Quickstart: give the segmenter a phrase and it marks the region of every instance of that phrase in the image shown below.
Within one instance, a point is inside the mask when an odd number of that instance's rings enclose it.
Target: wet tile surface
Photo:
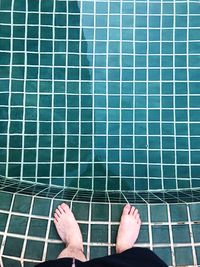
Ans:
[[[37,1],[36,4],[2,0],[0,10],[0,49],[1,53],[0,66],[0,142],[1,146],[0,163],[0,175],[40,183],[81,189],[118,191],[125,190],[143,191],[150,190],[181,189],[195,187],[200,187],[199,176],[200,171],[199,120],[200,95],[199,88],[199,48],[196,44],[199,40],[199,7],[197,2],[182,3],[178,1],[171,3],[148,1],[95,1]]]
[[[20,258],[22,257],[26,266],[46,260],[55,259],[64,247],[64,245],[56,232],[52,216],[46,216],[54,211],[58,204],[61,204],[64,200],[40,198],[34,196],[28,197],[16,194],[9,211],[0,209],[0,240],[3,258],[4,266],[20,266]],[[191,216],[193,210],[197,208],[200,203],[190,202],[187,217],[184,211],[187,205],[180,203],[173,204],[173,208],[167,203],[161,203],[132,204],[136,206],[141,214],[142,224],[139,236],[137,242],[136,246],[150,248],[170,266],[195,266],[199,261],[199,241],[200,217],[197,212],[195,217]],[[115,246],[117,233],[121,214],[124,204],[104,202],[98,202],[66,201],[72,208],[80,226],[81,231],[83,235],[84,249],[86,256],[90,259],[107,255],[115,252]],[[37,214],[27,213],[26,209],[21,209],[16,212],[15,200],[24,199],[32,203],[31,210],[34,202],[38,198],[45,214]],[[162,219],[159,219],[156,209],[162,215]],[[182,216],[178,215],[180,211],[183,211]],[[86,213],[80,212],[82,210],[86,210]],[[21,202],[23,206],[27,202]],[[99,215],[102,210],[102,217]],[[186,255],[183,258],[182,254]]]
[[[31,267],[44,259],[54,259],[63,247],[53,224],[52,216],[56,206],[64,201],[71,205],[83,233],[84,247],[88,258],[103,256],[114,251],[116,236],[122,208],[124,203],[134,203],[140,211],[143,223],[138,240],[138,245],[151,248],[170,266],[195,266],[200,263],[199,229],[200,221],[200,167],[199,110],[200,106],[199,75],[199,5],[195,1],[184,3],[177,1],[171,3],[148,1],[42,1],[28,1],[28,6],[24,1],[2,0],[0,7],[0,125],[0,239],[3,267],[21,267],[20,258],[24,260],[24,267]],[[168,189],[180,189],[180,191],[162,191]],[[10,177],[12,180],[5,180],[1,177]],[[54,185],[62,187],[48,187]]]

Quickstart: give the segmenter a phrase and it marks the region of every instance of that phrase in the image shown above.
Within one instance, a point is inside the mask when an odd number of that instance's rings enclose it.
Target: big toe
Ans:
[[[128,215],[130,211],[131,207],[131,205],[130,204],[126,204],[123,209],[123,211],[122,215]]]
[[[61,206],[64,212],[66,213],[70,210],[69,206],[65,203],[62,203]]]

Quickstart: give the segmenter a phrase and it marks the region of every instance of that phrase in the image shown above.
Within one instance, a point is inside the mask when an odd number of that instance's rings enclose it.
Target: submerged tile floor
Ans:
[[[2,261],[1,264],[5,267],[14,267],[19,266],[30,267],[39,262],[50,259],[56,258],[63,246],[57,234],[53,224],[53,213],[56,207],[64,201],[70,205],[79,223],[83,236],[85,253],[88,259],[103,256],[109,254],[114,253],[116,235],[123,206],[128,201],[134,205],[139,209],[142,220],[142,225],[140,234],[137,243],[138,246],[150,248],[157,254],[170,266],[196,266],[200,265],[200,190],[184,190],[178,193],[173,191],[164,192],[162,200],[158,192],[146,194],[138,193],[137,197],[132,193],[122,192],[117,195],[112,193],[98,192],[80,192],[79,191],[66,189],[64,193],[62,188],[54,187],[51,188],[44,185],[25,183],[18,184],[18,181],[10,180],[0,179],[0,237]]]
[[[113,252],[116,232],[123,203],[130,202],[138,206],[142,215],[143,224],[141,233],[138,241],[139,245],[149,247],[157,253],[171,266],[200,266],[200,198],[200,123],[199,119],[200,97],[199,68],[200,6],[199,1],[156,0],[109,0],[84,0],[80,1],[62,0],[0,0],[0,216],[0,234],[1,252],[0,266],[5,267],[29,267],[42,260],[55,257],[63,246],[55,233],[51,218],[52,212],[60,201],[68,201],[80,222],[84,237],[85,251],[88,257],[101,256]],[[21,181],[28,181],[35,184],[28,184]],[[4,177],[13,179],[4,181]]]

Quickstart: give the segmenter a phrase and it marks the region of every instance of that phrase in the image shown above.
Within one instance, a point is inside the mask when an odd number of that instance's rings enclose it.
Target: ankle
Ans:
[[[70,243],[67,245],[66,246],[69,250],[77,252],[81,252],[84,253],[84,249],[82,244],[77,245],[77,244]]]

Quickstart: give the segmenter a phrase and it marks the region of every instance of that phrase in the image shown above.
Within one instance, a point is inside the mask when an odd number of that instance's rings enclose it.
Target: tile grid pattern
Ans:
[[[1,193],[0,198],[5,200],[1,202],[0,214],[1,218],[0,229],[0,237],[4,236],[1,245],[1,254],[3,257],[3,263],[5,258],[28,262],[38,262],[55,257],[63,247],[57,235],[53,225],[52,216],[56,207],[62,200],[40,198],[36,196],[32,197],[19,194]],[[140,211],[143,222],[140,235],[138,241],[138,246],[151,248],[171,266],[197,266],[200,262],[199,256],[197,252],[200,247],[200,241],[199,236],[193,236],[191,230],[196,228],[195,233],[198,233],[200,225],[199,209],[200,203],[180,204],[135,204]],[[123,204],[108,204],[100,202],[82,202],[69,200],[68,203],[71,207],[77,218],[83,233],[85,251],[88,258],[91,258],[106,255],[114,252],[115,239]],[[17,248],[10,248],[10,242],[16,242]],[[9,200],[5,206],[5,202],[6,195]],[[47,209],[41,210],[41,206]],[[18,222],[18,227],[15,226]],[[10,266],[5,264],[4,266]]]
[[[140,190],[190,188],[199,186],[199,149],[197,145],[199,138],[199,104],[198,76],[199,66],[198,59],[199,55],[198,44],[199,24],[198,20],[199,6],[196,1],[128,1],[67,1],[37,1],[34,7],[28,0],[19,5],[18,0],[8,1],[2,0],[1,5],[1,61],[0,92],[1,96],[0,111],[2,115],[0,141],[3,145],[0,167],[0,174],[4,176],[72,187],[108,190]]]

